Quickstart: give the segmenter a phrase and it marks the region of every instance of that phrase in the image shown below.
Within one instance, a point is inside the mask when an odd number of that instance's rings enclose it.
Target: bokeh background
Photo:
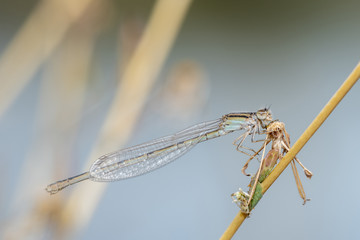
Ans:
[[[108,152],[170,134],[196,123],[214,119],[232,111],[255,111],[270,104],[274,117],[284,121],[294,143],[360,60],[360,1],[177,1],[173,0],[97,1],[90,0],[18,1],[1,0],[0,16],[0,232],[3,239],[219,239],[239,210],[229,196],[239,188],[246,188],[250,179],[240,173],[247,156],[236,151],[231,142],[241,134],[236,133],[201,144],[172,164],[143,176],[108,184],[86,181],[50,196],[43,190],[49,183],[84,172],[96,158]],[[290,168],[285,170],[235,235],[233,239],[359,239],[360,213],[358,183],[359,155],[360,87],[358,83],[298,155],[301,160],[315,175],[310,181],[301,175],[305,190],[311,201],[302,206]],[[258,163],[253,161],[249,171],[255,172]]]

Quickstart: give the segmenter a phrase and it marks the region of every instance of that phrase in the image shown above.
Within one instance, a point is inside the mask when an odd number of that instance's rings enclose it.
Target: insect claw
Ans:
[[[307,178],[311,179],[312,175],[313,176],[312,172],[305,168],[304,171],[305,174]]]

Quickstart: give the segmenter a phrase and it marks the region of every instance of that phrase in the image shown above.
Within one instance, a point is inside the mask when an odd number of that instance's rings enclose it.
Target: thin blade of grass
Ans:
[[[360,77],[360,61],[345,81],[339,88],[329,101],[320,112],[317,116],[300,137],[289,151],[275,168],[270,175],[266,178],[262,184],[263,194],[264,194],[279,176],[307,142],[328,117],[344,97],[354,85]],[[245,219],[249,215],[239,212],[235,217],[220,239],[224,240],[232,238]]]

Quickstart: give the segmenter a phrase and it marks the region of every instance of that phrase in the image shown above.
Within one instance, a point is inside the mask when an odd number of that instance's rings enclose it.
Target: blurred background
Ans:
[[[253,111],[270,105],[275,118],[284,121],[294,143],[350,73],[360,59],[360,1],[209,1],[173,0],[95,1],[91,0],[19,1],[1,0],[0,14],[0,232],[3,239],[219,239],[239,210],[229,196],[240,187],[246,190],[250,179],[240,172],[248,157],[236,151],[232,143],[241,133],[235,133],[200,144],[175,162],[146,175],[108,184],[86,181],[70,187],[51,197],[44,189],[50,183],[87,171],[91,163],[103,154],[176,132],[199,122],[216,119],[227,113],[237,111]],[[301,173],[305,191],[311,200],[303,207],[291,170],[287,169],[269,190],[235,235],[233,239],[356,239],[360,237],[357,227],[360,220],[359,191],[356,183],[360,161],[356,152],[359,147],[360,87],[357,83],[299,154],[299,158],[315,175],[310,181]],[[259,163],[253,161],[248,172],[255,172]],[[246,143],[255,148],[259,146]]]

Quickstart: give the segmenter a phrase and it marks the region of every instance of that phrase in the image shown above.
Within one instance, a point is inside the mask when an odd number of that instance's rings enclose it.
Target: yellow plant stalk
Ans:
[[[318,115],[304,132],[289,151],[279,163],[268,177],[264,181],[261,185],[263,190],[263,195],[279,176],[307,142],[317,130],[323,123],[344,97],[357,81],[360,77],[360,61],[349,76],[325,106]],[[231,239],[243,222],[248,215],[241,212],[239,212],[235,217],[220,239],[222,240]]]

